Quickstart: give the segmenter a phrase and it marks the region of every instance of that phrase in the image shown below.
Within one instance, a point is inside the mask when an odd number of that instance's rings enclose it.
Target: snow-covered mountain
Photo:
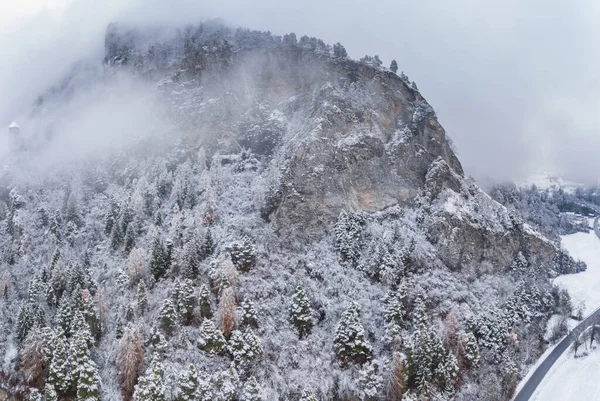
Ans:
[[[1,181],[2,261],[0,265],[0,349],[4,356],[0,384],[15,399],[30,394],[52,400],[56,391],[60,399],[209,400],[312,400],[509,399],[522,371],[543,351],[545,323],[552,313],[568,313],[568,296],[552,287],[548,278],[582,269],[558,245],[491,198],[466,177],[435,112],[405,75],[383,68],[377,56],[351,61],[341,45],[328,46],[319,39],[228,28],[214,22],[176,30],[138,29],[109,25],[103,65],[79,64],[65,80],[41,96],[31,113],[28,151],[12,154]]]
[[[535,185],[538,189],[555,191],[561,189],[566,192],[571,194],[574,193],[577,188],[581,188],[585,185],[582,184],[566,180],[559,175],[546,172],[537,172],[532,174],[525,180],[517,184],[523,187],[528,187]]]

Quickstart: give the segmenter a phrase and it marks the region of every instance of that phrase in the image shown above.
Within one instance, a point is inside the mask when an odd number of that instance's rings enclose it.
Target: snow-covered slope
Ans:
[[[563,288],[567,289],[573,301],[575,307],[583,306],[584,316],[588,314],[600,307],[600,242],[593,230],[588,233],[579,233],[568,235],[562,237],[562,245],[575,259],[579,259],[587,263],[587,270],[578,274],[560,276],[554,279],[554,283]]]

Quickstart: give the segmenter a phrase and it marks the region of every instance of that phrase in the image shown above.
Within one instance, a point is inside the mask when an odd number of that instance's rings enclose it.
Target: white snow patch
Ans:
[[[596,377],[600,369],[600,350],[591,348],[589,355],[579,358],[574,358],[573,352],[569,349],[557,361],[539,385],[537,390],[532,397],[530,401],[583,401],[600,399],[600,382]],[[584,315],[588,315],[600,306],[600,241],[592,230],[590,233],[579,233],[562,236],[562,246],[575,258],[587,263],[587,271],[575,274],[560,276],[553,280],[555,284],[568,290],[575,308],[584,303]],[[528,374],[521,382],[518,387],[519,390],[541,362],[551,352],[554,347],[550,347],[530,370]],[[568,325],[572,328],[573,321]]]
[[[584,261],[587,265],[587,270],[580,273],[560,276],[554,279],[554,283],[562,288],[567,289],[572,299],[573,305],[576,309],[582,302],[584,305],[583,315],[586,316],[600,306],[600,241],[596,236],[594,232],[590,231],[589,233],[578,233],[567,235],[562,237],[562,245],[570,254],[575,259]]]
[[[600,350],[594,347],[587,356],[575,358],[572,351],[570,349],[563,354],[550,370],[532,397],[530,401],[581,401],[596,400],[600,399],[600,382],[597,378],[600,367]]]

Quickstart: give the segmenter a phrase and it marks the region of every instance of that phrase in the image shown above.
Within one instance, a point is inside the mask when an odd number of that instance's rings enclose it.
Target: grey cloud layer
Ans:
[[[70,63],[82,56],[101,57],[104,28],[109,21],[120,19],[142,24],[164,23],[178,24],[206,18],[221,17],[232,23],[281,34],[292,31],[299,35],[318,36],[331,43],[341,41],[354,58],[369,54],[379,54],[386,64],[394,57],[411,79],[415,80],[422,92],[437,111],[441,122],[455,142],[467,172],[479,178],[517,178],[531,171],[547,170],[565,174],[570,178],[581,181],[597,181],[596,155],[600,152],[600,101],[598,76],[600,62],[596,48],[600,38],[599,7],[591,0],[575,0],[570,2],[531,0],[477,1],[473,0],[377,1],[308,0],[303,2],[274,0],[201,2],[188,0],[149,0],[119,1],[75,0],[62,21],[57,23],[48,15],[38,15],[0,32],[0,49],[11,61],[0,66],[0,122],[8,123],[43,89],[67,71]]]

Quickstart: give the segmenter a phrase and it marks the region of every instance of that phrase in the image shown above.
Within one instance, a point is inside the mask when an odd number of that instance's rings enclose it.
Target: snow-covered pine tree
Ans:
[[[240,366],[247,362],[249,362],[261,355],[263,351],[260,339],[249,327],[242,332],[238,330],[233,331],[229,340],[228,346],[228,350],[237,366]]]
[[[109,204],[108,210],[105,216],[104,223],[105,228],[104,229],[105,234],[108,235],[112,232],[114,226],[118,218],[119,210],[119,204],[115,199],[111,197]]]
[[[400,341],[400,336],[402,328],[406,315],[406,298],[407,298],[405,282],[401,282],[396,290],[389,290],[383,300],[385,317],[385,331],[384,340],[390,344],[394,344]]]
[[[177,308],[183,323],[188,325],[191,321],[193,316],[196,299],[194,293],[193,282],[189,279],[187,279],[182,282],[180,287],[179,292],[177,299]]]
[[[290,314],[290,320],[298,332],[300,340],[311,331],[313,325],[312,316],[311,318],[312,312],[309,301],[301,284],[296,287],[296,291],[292,299],[292,304]]]
[[[148,306],[148,301],[147,292],[145,284],[143,280],[141,280],[138,285],[136,297],[138,308],[139,311],[142,316],[145,312]]]
[[[65,333],[65,335],[70,335],[70,331],[72,326],[72,322],[74,314],[74,312],[71,298],[67,296],[63,296],[60,300],[58,309],[55,316],[55,323],[57,327]]]
[[[117,339],[121,339],[123,335],[124,331],[123,323],[122,320],[120,316],[117,316],[115,324],[115,336]]]
[[[44,386],[45,401],[58,401],[58,395],[53,385],[49,383],[46,383],[45,388]]]
[[[214,242],[210,229],[207,229],[204,241],[203,248],[203,254],[204,258],[207,258],[211,256],[214,252]]]
[[[67,341],[63,331],[59,330],[59,332],[54,336],[53,347],[52,361],[49,367],[48,382],[53,385],[57,392],[61,394],[68,392],[71,387],[71,375],[68,357],[67,346]]]
[[[194,364],[190,364],[188,370],[182,373],[179,379],[179,385],[177,397],[177,401],[193,401],[197,400],[197,396],[199,384],[199,380],[198,375],[196,368]]]
[[[76,330],[70,340],[69,355],[69,360],[71,375],[71,379],[74,386],[76,389],[78,386],[81,369],[90,359],[90,354],[88,346],[88,333],[86,333],[82,330]]]
[[[173,303],[170,299],[165,299],[161,308],[159,318],[161,326],[165,333],[169,335],[172,334],[177,324],[177,312]]]
[[[40,391],[36,388],[31,388],[29,391],[28,397],[28,401],[43,401],[42,395],[41,395]]]
[[[351,362],[362,364],[371,359],[372,349],[366,340],[364,334],[364,329],[360,320],[360,306],[355,302],[353,302],[342,314],[335,333],[334,340],[334,351],[338,360],[343,366]]]
[[[245,299],[241,305],[241,327],[249,327],[255,329],[258,327],[257,313],[251,300]]]
[[[427,325],[428,320],[426,311],[425,300],[424,296],[422,292],[418,292],[416,297],[415,297],[413,309],[411,315],[411,319],[414,327],[419,327],[422,325]]]
[[[479,347],[477,341],[472,333],[467,333],[464,342],[464,355],[465,361],[468,367],[471,368],[477,367],[479,362]]]
[[[88,324],[83,316],[83,314],[80,310],[76,310],[74,314],[73,318],[71,322],[71,326],[69,331],[72,337],[75,337],[76,334],[84,339],[89,348],[95,341]]]
[[[166,390],[164,382],[164,372],[163,365],[157,354],[155,354],[148,368],[143,376],[139,378],[138,384],[135,387],[133,397],[133,401],[166,401]]]
[[[390,69],[393,73],[397,73],[398,69],[398,66],[396,60],[392,60],[390,65]]]
[[[262,401],[261,391],[260,387],[254,376],[251,376],[246,382],[243,389],[242,396],[242,401]]]
[[[360,398],[363,401],[375,401],[380,399],[380,393],[383,387],[383,379],[378,364],[375,360],[364,365],[360,372],[359,382]]]
[[[78,368],[77,395],[77,401],[100,401],[100,391],[101,381],[96,364],[89,358],[81,364]]]
[[[340,253],[343,261],[355,263],[360,255],[362,245],[363,227],[365,223],[364,217],[358,214],[351,213],[346,211],[342,211],[334,227],[336,243],[336,247]]]
[[[221,331],[217,329],[215,324],[209,319],[205,318],[200,326],[198,344],[199,348],[206,352],[219,353],[223,351],[226,344],[226,341]]]
[[[213,313],[212,312],[212,305],[210,293],[207,288],[206,285],[202,285],[199,292],[199,307],[202,318],[208,319],[212,318]]]
[[[300,401],[318,401],[317,397],[314,394],[311,388],[304,388],[302,391],[300,398]]]
[[[166,339],[163,334],[159,332],[156,327],[153,326],[150,333],[150,345],[152,348],[154,352],[159,353],[163,352],[166,348],[168,345]]]
[[[205,373],[201,371],[198,375],[199,379],[198,380],[198,388],[196,398],[197,401],[211,401],[214,399],[213,394],[213,387],[211,382],[211,378]]]
[[[151,247],[150,270],[156,281],[166,274],[168,268],[167,264],[167,260],[166,251],[158,235],[156,235],[153,239]]]
[[[81,299],[80,307],[81,313],[86,323],[93,338],[98,339],[100,338],[102,332],[102,328],[100,319],[97,312],[96,304],[93,297],[88,289],[84,289],[81,293],[80,299]]]
[[[232,363],[229,370],[223,371],[216,374],[213,380],[215,384],[216,389],[213,400],[218,401],[232,401],[236,400],[239,388],[239,377],[236,369],[233,363]]]
[[[242,272],[246,272],[256,265],[256,252],[253,244],[251,240],[248,236],[244,236],[241,241],[241,243],[234,243],[229,249],[232,261],[236,268]]]
[[[29,300],[27,300],[22,304],[18,314],[16,328],[17,339],[20,341],[24,340],[29,332],[34,327],[42,327],[45,322],[45,315],[43,309],[39,305],[39,303]]]
[[[135,225],[132,221],[131,223],[127,224],[124,237],[124,249],[125,255],[129,255],[130,251],[134,248],[135,244],[135,240],[137,229],[136,230]]]

